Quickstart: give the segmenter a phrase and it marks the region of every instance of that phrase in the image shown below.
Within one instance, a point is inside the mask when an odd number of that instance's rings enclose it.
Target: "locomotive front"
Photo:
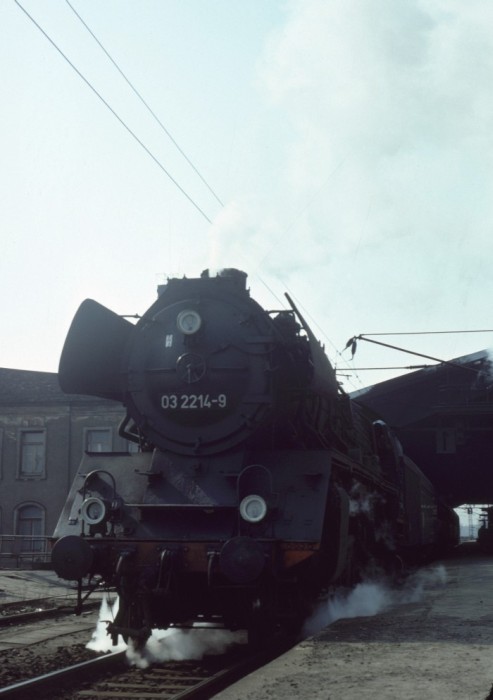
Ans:
[[[249,297],[244,272],[229,269],[212,278],[207,272],[197,279],[173,279],[159,289],[158,299],[135,325],[90,300],[83,303],[71,326],[60,361],[59,378],[62,389],[69,393],[96,395],[122,402],[128,412],[120,434],[139,445],[138,453],[86,453],[56,529],[52,558],[55,570],[61,577],[81,582],[86,576],[116,588],[120,602],[118,615],[109,628],[111,635],[144,640],[153,628],[204,621],[220,622],[231,628],[246,627],[254,631],[267,622],[292,617],[299,621],[305,596],[320,572],[320,553],[327,524],[331,461],[321,436],[330,434],[327,423],[338,400],[335,375],[320,347],[292,310],[268,313]],[[325,554],[323,580],[329,580],[338,556],[331,559]]]

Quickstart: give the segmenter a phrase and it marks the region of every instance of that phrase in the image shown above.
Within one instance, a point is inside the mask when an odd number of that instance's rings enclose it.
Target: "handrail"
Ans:
[[[47,536],[37,535],[23,535],[5,534],[3,532],[0,536],[0,568],[12,568],[13,564],[17,568],[21,568],[21,564],[29,562],[32,564],[49,562],[50,556],[50,551],[49,542],[51,538]]]

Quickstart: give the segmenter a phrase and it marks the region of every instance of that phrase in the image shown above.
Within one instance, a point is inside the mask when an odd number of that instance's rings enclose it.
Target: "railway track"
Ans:
[[[0,625],[0,688],[10,685],[16,682],[47,673],[63,666],[67,666],[94,658],[95,652],[85,648],[97,626],[97,611],[88,611],[79,616],[74,616],[73,609],[56,607],[41,611],[36,610],[2,618]]]
[[[153,700],[205,700],[282,653],[292,646],[295,639],[274,640],[268,649],[253,653],[244,645],[239,645],[223,655],[209,656],[200,661],[172,661],[156,664],[144,669],[129,667],[124,652],[110,654],[0,689],[0,700],[26,698],[58,700],[122,700]]]
[[[0,689],[0,696],[1,700],[35,698],[39,700],[43,698],[66,697],[65,695],[58,696],[59,691],[65,694],[65,689],[80,683],[89,676],[94,678],[102,674],[114,671],[119,665],[124,663],[124,651],[97,658],[35,677],[25,681],[18,682]]]
[[[75,600],[70,600],[66,598],[45,598],[25,601],[22,603],[12,603],[1,606],[0,611],[0,628],[5,627],[52,618],[61,615],[74,615],[75,604]],[[84,612],[99,609],[101,602],[99,600],[85,602],[84,607]]]

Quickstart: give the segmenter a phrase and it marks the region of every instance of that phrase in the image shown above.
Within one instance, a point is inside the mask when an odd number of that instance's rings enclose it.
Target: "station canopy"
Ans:
[[[467,503],[476,504],[493,503],[493,367],[489,352],[481,351],[379,383],[350,395],[352,399],[375,412],[392,428],[399,439],[405,452],[422,470],[434,484],[445,501],[454,507]]]

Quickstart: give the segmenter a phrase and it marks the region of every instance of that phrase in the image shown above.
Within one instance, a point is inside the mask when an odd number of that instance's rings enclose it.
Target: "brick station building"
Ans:
[[[61,391],[56,373],[41,372],[0,368],[0,567],[9,568],[22,565],[28,566],[48,560],[48,538],[53,532],[84,451],[124,451],[135,448],[117,434],[124,410],[120,404],[95,397],[68,395]]]

